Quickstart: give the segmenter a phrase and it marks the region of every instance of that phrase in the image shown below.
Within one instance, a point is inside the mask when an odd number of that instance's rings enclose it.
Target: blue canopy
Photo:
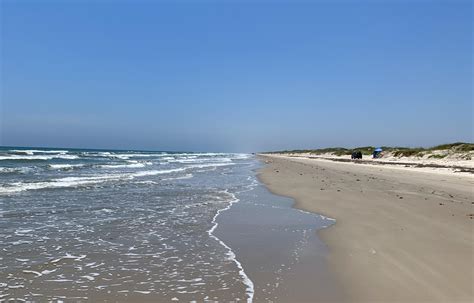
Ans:
[[[382,150],[382,148],[378,147],[380,148],[377,148],[373,151],[377,152],[381,152]]]

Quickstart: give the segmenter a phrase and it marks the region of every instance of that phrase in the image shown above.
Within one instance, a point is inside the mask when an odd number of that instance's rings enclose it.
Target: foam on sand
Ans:
[[[217,218],[221,212],[225,211],[231,208],[233,204],[239,201],[239,200],[234,194],[230,193],[227,190],[222,192],[231,196],[231,199],[226,207],[217,211],[217,212],[213,218],[212,222],[213,226],[208,232],[209,236],[217,241],[228,250],[227,254],[228,258],[234,262],[237,266],[239,270],[239,274],[243,279],[243,281],[246,286],[247,302],[250,303],[253,301],[254,293],[254,284],[250,278],[246,274],[241,263],[237,259],[235,254],[232,249],[216,236],[213,233],[215,229],[216,229],[218,225]]]

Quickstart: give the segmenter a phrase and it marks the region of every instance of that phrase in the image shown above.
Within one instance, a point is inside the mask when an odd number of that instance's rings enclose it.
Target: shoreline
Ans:
[[[376,165],[270,155],[258,155],[267,165],[260,170],[259,178],[273,193],[294,199],[294,207],[336,219],[336,224],[316,232],[321,240],[328,246],[329,252],[328,260],[330,268],[340,283],[349,302],[365,302],[370,301],[397,302],[470,302],[474,297],[472,287],[473,244],[472,195],[473,177],[462,173],[432,173],[428,169],[404,168],[394,168],[390,165]]]
[[[216,240],[221,245],[227,249],[227,254],[229,259],[233,261],[237,267],[239,271],[239,275],[243,278],[244,283],[246,287],[246,292],[247,298],[246,302],[251,303],[253,300],[255,292],[254,282],[249,278],[237,257],[231,247],[228,246],[224,241],[214,234],[217,227],[218,229],[219,224],[217,220],[220,214],[224,212],[229,210],[234,204],[240,201],[235,194],[224,191],[232,197],[228,205],[224,208],[218,210],[214,216],[212,221],[213,225],[211,229],[207,231],[210,237]]]
[[[211,233],[221,240],[232,251],[248,278],[253,284],[253,295],[247,297],[247,302],[312,302],[316,296],[324,302],[342,302],[340,288],[329,269],[326,261],[327,247],[317,236],[315,232],[334,223],[332,219],[297,209],[293,207],[294,200],[271,193],[265,185],[258,179],[258,172],[264,164],[260,163],[257,170],[253,170],[253,181],[251,186],[233,193],[239,201],[218,215],[215,220],[220,225]],[[316,285],[311,285],[307,281],[317,281]]]

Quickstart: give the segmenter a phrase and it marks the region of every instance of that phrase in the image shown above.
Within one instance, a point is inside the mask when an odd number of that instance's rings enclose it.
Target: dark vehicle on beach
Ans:
[[[353,151],[351,155],[351,159],[362,159],[362,152],[360,151]]]

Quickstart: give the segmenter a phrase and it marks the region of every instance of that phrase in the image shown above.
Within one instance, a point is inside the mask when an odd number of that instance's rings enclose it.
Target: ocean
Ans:
[[[256,170],[263,164],[251,154],[219,153],[195,153],[0,147],[0,301],[14,299],[30,301],[56,300],[61,301],[186,301],[252,302],[256,297],[269,301],[276,289],[284,285],[283,273],[300,260],[298,252],[317,240],[314,231],[332,224],[331,219],[293,209],[289,200],[283,201],[265,190],[258,180]],[[280,245],[277,252],[268,245]],[[258,274],[263,271],[273,273],[263,276]]]

